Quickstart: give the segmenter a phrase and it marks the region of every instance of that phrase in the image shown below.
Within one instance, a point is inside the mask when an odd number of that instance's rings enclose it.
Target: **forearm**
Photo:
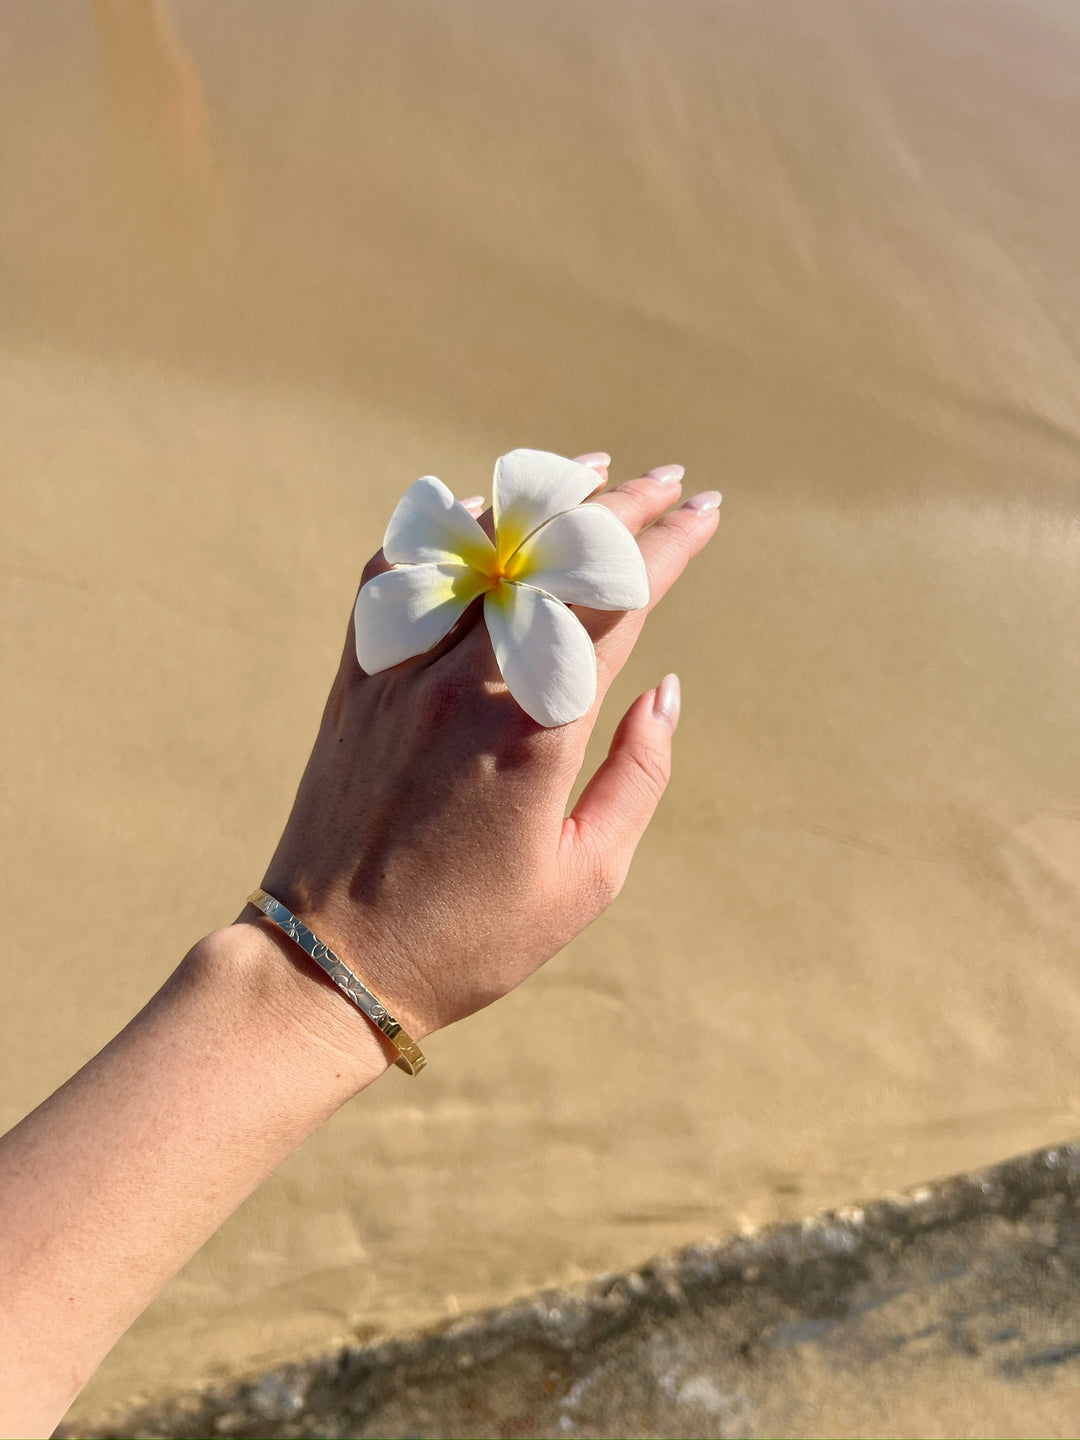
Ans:
[[[122,1033],[0,1143],[0,1434],[48,1435],[113,1344],[169,1279],[267,1175],[337,1108],[383,1072],[390,1060],[384,1043],[344,998],[317,978],[287,940],[277,941],[259,926],[244,924],[216,932],[195,946],[166,984]]]

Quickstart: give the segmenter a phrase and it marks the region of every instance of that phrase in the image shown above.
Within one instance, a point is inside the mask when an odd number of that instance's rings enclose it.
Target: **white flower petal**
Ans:
[[[392,515],[383,543],[384,554],[391,564],[437,563],[467,565],[486,571],[494,558],[494,546],[477,521],[455,498],[446,485],[435,476],[423,476],[408,489]]]
[[[550,518],[581,503],[602,484],[601,477],[590,467],[548,452],[528,449],[516,449],[503,456],[496,462],[493,485],[493,511],[500,557],[506,560],[529,534]]]
[[[554,597],[527,585],[503,583],[485,595],[484,617],[501,674],[515,700],[532,719],[548,728],[580,719],[592,706],[597,688],[596,656],[591,639],[576,616]]]
[[[459,565],[421,564],[388,571],[369,580],[359,591],[354,610],[356,650],[359,666],[369,674],[377,673],[424,652],[439,643],[488,582],[473,569]]]
[[[528,538],[512,559],[509,577],[547,592],[566,603],[579,604],[605,610],[626,610],[643,608],[649,601],[648,577],[643,556],[632,534],[610,509],[600,504],[586,504],[556,516]]]

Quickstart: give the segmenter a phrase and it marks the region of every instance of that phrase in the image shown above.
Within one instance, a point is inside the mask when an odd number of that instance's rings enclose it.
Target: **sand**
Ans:
[[[3,470],[5,1003],[0,1018],[0,1122],[13,1123],[112,1036],[201,934],[233,918],[272,851],[311,741],[361,569],[405,485],[432,471],[463,496],[486,489],[494,456],[515,445],[612,452],[618,477],[667,460],[687,465],[687,488],[725,491],[718,541],[656,615],[609,703],[595,755],[631,697],[676,668],[685,698],[673,783],[617,906],[518,993],[429,1043],[430,1067],[416,1083],[396,1072],[344,1110],[256,1194],[151,1307],[87,1388],[76,1415],[350,1338],[370,1338],[638,1261],[650,1252],[999,1159],[1077,1131],[1080,736],[1078,586],[1080,14],[1056,3],[692,3],[688,0],[312,2],[38,3],[0,6],[0,462]]]
[[[1078,1401],[1077,1295],[1080,1291],[1080,1146],[1057,1146],[858,1207],[850,1205],[711,1246],[698,1243],[575,1289],[548,1289],[520,1300],[372,1344],[355,1344],[123,1414],[99,1418],[92,1430],[63,1427],[56,1434],[101,1437],[370,1437],[713,1437],[980,1437],[1075,1440]]]

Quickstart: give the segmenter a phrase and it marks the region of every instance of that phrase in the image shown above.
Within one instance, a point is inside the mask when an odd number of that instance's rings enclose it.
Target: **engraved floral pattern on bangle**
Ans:
[[[401,1026],[357,976],[353,974],[339,957],[280,902],[260,888],[248,896],[248,903],[253,904],[314,960],[353,1004],[372,1021],[380,1031],[393,1041],[400,1053],[396,1063],[412,1075],[417,1075],[426,1066],[426,1059],[418,1045],[407,1036]]]

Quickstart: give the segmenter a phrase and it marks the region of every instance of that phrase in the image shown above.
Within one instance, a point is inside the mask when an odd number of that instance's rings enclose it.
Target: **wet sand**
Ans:
[[[99,1417],[92,1431],[61,1428],[57,1436],[265,1437],[388,1436],[490,1437],[836,1437],[1075,1437],[1078,1386],[1077,1297],[1080,1292],[1080,1145],[1055,1147],[861,1206],[850,1205],[717,1245],[694,1245],[572,1289],[550,1289],[508,1305],[372,1344],[353,1345],[131,1412]]]
[[[686,697],[673,784],[617,907],[518,993],[430,1043],[430,1068],[416,1085],[396,1073],[342,1112],[251,1199],[144,1316],[85,1392],[75,1415],[350,1338],[363,1340],[638,1261],[657,1250],[993,1161],[1077,1131],[1080,896],[1080,633],[1077,629],[1080,15],[1055,4],[479,3],[142,3],[0,5],[0,464],[3,468],[5,874],[9,880],[0,1120],[11,1124],[111,1036],[201,933],[234,917],[273,848],[312,738],[360,571],[404,485],[433,471],[463,496],[486,488],[495,455],[517,444],[613,452],[618,476],[670,459],[687,465],[687,487],[725,491],[721,536],[655,618],[610,702],[596,755],[631,696],[677,668]]]

